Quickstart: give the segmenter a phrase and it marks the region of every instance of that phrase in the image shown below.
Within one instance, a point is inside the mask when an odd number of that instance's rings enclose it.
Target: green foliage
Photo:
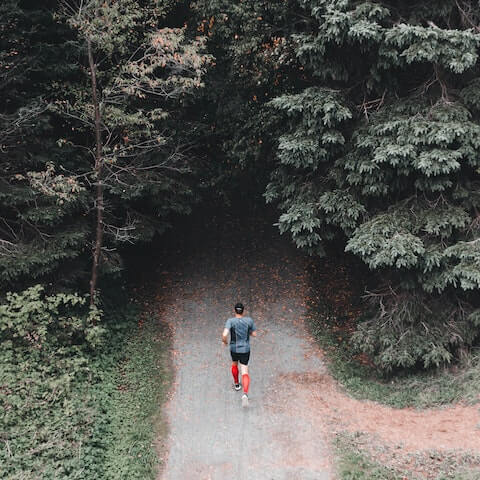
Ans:
[[[184,115],[194,92],[203,86],[202,79],[212,58],[205,53],[205,38],[187,36],[185,28],[172,27],[170,18],[177,5],[170,0],[137,2],[133,0],[68,2],[53,0],[41,2],[9,0],[1,4],[0,75],[0,168],[2,185],[0,191],[0,286],[6,289],[21,289],[37,281],[51,282],[62,287],[84,288],[88,275],[95,222],[94,204],[98,179],[93,164],[95,139],[93,127],[93,109],[86,40],[91,39],[96,66],[102,125],[102,161],[105,166],[101,179],[105,191],[104,246],[102,273],[117,272],[123,267],[117,250],[127,243],[148,240],[167,229],[174,215],[188,213],[195,198],[189,178],[195,163],[191,154],[193,140],[184,129]]]
[[[205,41],[204,37],[187,38],[184,28],[173,28],[166,25],[171,2],[148,1],[140,3],[130,0],[111,2],[91,0],[76,4],[64,3],[58,18],[71,27],[80,52],[78,66],[92,68],[87,63],[88,45],[91,46],[92,61],[95,65],[100,117],[100,156],[94,167],[89,166],[84,182],[91,192],[92,204],[96,194],[95,185],[100,181],[105,195],[104,230],[107,245],[114,247],[122,244],[150,240],[155,233],[165,231],[172,213],[189,213],[193,194],[186,177],[192,171],[190,158],[186,154],[192,143],[185,135],[177,133],[182,127],[182,110],[195,90],[203,86],[202,78],[212,57],[204,53]],[[79,131],[83,141],[80,146],[96,157],[95,138],[93,127],[94,105],[89,76],[84,74],[78,81],[70,83],[66,89],[61,85],[52,108],[58,116],[72,123],[72,133],[65,131],[61,144],[74,144]],[[115,261],[106,254],[104,265],[107,269],[115,268]]]
[[[6,303],[0,306],[0,313],[2,337],[17,348],[21,345],[25,348],[31,349],[30,355],[34,357],[52,354],[51,347],[54,352],[65,347],[79,344],[86,348],[95,348],[99,343],[102,332],[97,323],[100,319],[101,313],[94,305],[85,314],[78,316],[74,314],[76,307],[85,307],[85,298],[81,297],[76,294],[67,294],[61,293],[50,296],[44,295],[44,288],[39,284],[20,293],[6,293]]]
[[[410,233],[402,224],[410,218],[410,215],[403,216],[397,211],[393,214],[379,214],[375,218],[364,223],[356,230],[354,235],[347,244],[346,251],[351,251],[359,256],[373,269],[385,266],[394,266],[398,268],[415,266],[418,262],[418,257],[425,252],[425,248],[421,239]]]
[[[104,329],[100,326],[101,312],[95,307],[88,308],[86,298],[73,294],[46,295],[42,286],[36,285],[19,294],[8,293],[6,302],[0,306],[1,356],[0,383],[2,387],[0,398],[3,413],[1,421],[1,427],[4,445],[0,453],[1,460],[6,478],[17,478],[23,474],[27,478],[33,478],[41,474],[43,478],[67,477],[82,468],[82,461],[78,457],[85,445],[85,440],[91,435],[96,413],[92,399],[88,392],[89,382],[98,378],[91,369],[90,355],[101,345]]]
[[[467,242],[460,242],[451,246],[445,250],[445,256],[453,261],[450,266],[447,279],[451,283],[455,286],[459,286],[464,290],[472,290],[480,288],[480,273],[479,269],[480,261],[480,255],[478,239]],[[476,326],[479,326],[480,322],[477,319]]]
[[[58,125],[49,113],[48,106],[55,82],[63,82],[78,72],[66,61],[74,50],[66,41],[69,37],[67,30],[54,22],[51,11],[57,2],[21,2],[9,0],[1,4],[0,21],[0,89],[2,100],[0,104],[0,166],[1,178],[0,199],[0,285],[4,291],[8,288],[22,288],[46,276],[53,280],[55,272],[63,271],[61,283],[66,284],[74,282],[80,273],[75,264],[82,256],[87,246],[89,227],[85,217],[85,195],[71,171],[76,168],[76,174],[83,174],[81,157],[67,145],[62,149],[56,142]]]
[[[442,192],[447,192],[447,198],[453,195],[454,177],[461,175],[457,186],[470,190],[472,168],[477,168],[479,143],[479,125],[472,121],[470,112],[460,104],[447,104],[441,101],[432,106],[424,106],[418,101],[414,104],[405,101],[384,108],[382,112],[371,116],[367,126],[360,126],[352,140],[352,150],[337,164],[345,170],[347,183],[358,188],[362,194],[369,197],[377,197],[385,195],[395,195],[407,198],[419,191],[434,199]],[[471,201],[478,201],[477,195],[471,191]]]
[[[154,320],[145,324],[140,332],[128,336],[121,366],[115,373],[115,380],[118,390],[112,395],[109,407],[111,411],[111,433],[107,442],[103,477],[105,480],[123,478],[143,480],[156,477],[162,452],[157,452],[158,444],[163,440],[167,430],[161,407],[165,403],[172,378],[170,359],[170,335],[166,326]]]
[[[379,63],[384,67],[398,66],[402,67],[409,64],[426,62],[445,67],[455,73],[462,73],[475,65],[478,58],[476,50],[479,44],[480,39],[473,31],[452,29],[442,29],[434,26],[424,27],[416,25],[398,24],[387,30],[379,54]]]
[[[200,156],[203,160],[197,173],[205,197],[210,196],[230,204],[237,202],[244,206],[256,203],[263,192],[271,169],[271,142],[282,123],[282,119],[263,106],[274,97],[291,90],[292,85],[297,84],[297,78],[288,73],[299,66],[286,39],[287,34],[301,28],[304,20],[295,0],[276,2],[249,0],[238,3],[221,0],[197,0],[191,4],[193,16],[189,26],[197,35],[199,31],[208,36],[208,48],[215,58],[215,66],[209,70],[205,78],[206,88],[194,104],[198,122],[197,135],[201,136]]]
[[[452,304],[445,300],[413,292],[398,295],[393,290],[387,294],[370,296],[376,312],[370,319],[361,323],[352,339],[353,345],[362,351],[367,352],[378,366],[384,370],[388,371],[395,367],[410,368],[421,362],[424,368],[437,367],[452,361],[452,352],[467,345],[471,345],[476,337],[478,324],[473,320],[477,315],[467,313],[464,305]]]
[[[475,321],[478,302],[470,292],[480,286],[480,266],[476,251],[478,235],[480,131],[477,95],[478,48],[480,36],[472,29],[474,14],[469,1],[453,6],[446,1],[433,13],[427,0],[413,6],[388,2],[314,1],[300,1],[308,18],[301,33],[290,35],[287,39],[302,66],[302,74],[313,86],[303,87],[297,83],[297,93],[280,94],[269,104],[280,111],[284,120],[276,141],[276,164],[265,194],[267,201],[275,201],[280,209],[279,226],[281,232],[289,232],[296,244],[311,253],[323,254],[325,242],[339,240],[375,272],[373,289],[381,299],[355,337],[356,348],[373,355],[381,368],[413,367],[420,363],[426,367],[450,362],[479,338],[480,329]],[[396,292],[385,298],[385,291]]]
[[[343,300],[340,311],[332,307],[332,301],[339,296],[344,299],[349,299],[351,289],[355,288],[345,276],[346,265],[332,269],[322,263],[318,271],[322,273],[322,278],[312,277],[313,282],[307,318],[310,331],[322,349],[326,350],[328,370],[349,394],[361,400],[369,400],[397,408],[429,408],[461,402],[469,404],[477,403],[480,386],[480,353],[478,348],[474,349],[471,356],[464,356],[461,365],[449,368],[406,371],[397,370],[388,374],[372,363],[366,364],[362,362],[351,346],[351,330],[357,342],[361,342],[358,331],[365,335],[366,348],[375,354],[371,349],[379,338],[395,339],[396,324],[389,332],[390,324],[383,328],[373,321],[365,326],[356,317],[354,308]],[[425,328],[433,328],[437,336],[441,329],[429,311],[428,321],[419,334],[420,339],[415,338],[416,322],[407,323],[407,334],[423,355],[430,361],[435,358],[429,357],[430,347],[425,342],[429,337]],[[327,293],[318,294],[326,278],[334,277],[342,287],[331,291],[335,298],[329,298]],[[412,360],[419,352],[408,353],[413,349],[409,341],[400,342],[404,349],[398,356]],[[434,349],[440,360],[442,353],[449,352],[447,338],[445,344],[439,343]],[[395,342],[390,344],[390,351],[396,362],[398,352],[392,352],[398,347]],[[468,322],[475,322],[474,317],[463,319],[464,328],[468,328]],[[379,331],[368,336],[368,328],[375,328]],[[380,356],[384,354],[383,345],[376,351]],[[414,305],[415,309],[425,311],[425,307]],[[360,330],[353,328],[360,323]],[[447,328],[459,328],[452,324]],[[459,333],[452,331],[453,338]],[[404,308],[399,303],[397,309]],[[354,321],[353,326],[347,319]],[[384,317],[381,321],[389,321]]]
[[[265,197],[268,202],[281,200],[279,205],[283,212],[279,219],[280,232],[290,231],[296,244],[312,253],[322,251],[315,248],[323,238],[333,238],[333,232],[329,225],[338,226],[347,229],[355,225],[364,208],[350,197],[348,192],[329,192],[329,167],[335,157],[343,150],[345,139],[341,131],[343,124],[353,116],[337,93],[328,89],[310,88],[297,95],[287,95],[277,98],[270,102],[271,107],[285,113],[286,125],[290,126],[289,132],[279,138],[278,149],[278,157],[279,165],[266,189]],[[335,198],[342,197],[342,203],[351,198],[353,206],[351,210],[338,209],[342,204],[332,205]]]
[[[0,402],[3,414],[0,423],[2,434],[1,462],[3,478],[48,479],[155,478],[158,460],[153,441],[159,421],[156,416],[160,402],[164,400],[170,376],[167,371],[169,338],[154,322],[146,324],[140,333],[137,329],[139,311],[118,295],[113,299],[104,298],[103,313],[95,307],[88,307],[88,298],[73,294],[47,295],[42,287],[38,285],[19,293],[7,295],[7,300],[0,307]]]
[[[359,449],[355,447],[355,443],[349,439],[348,435],[338,435],[335,444],[337,454],[339,458],[338,465],[338,472],[340,480],[404,480],[408,477],[406,477],[393,469],[378,463]]]
[[[474,480],[478,478],[478,456],[454,451],[449,452],[434,450],[430,450],[422,452],[406,453],[388,445],[378,444],[377,440],[361,432],[338,434],[334,444],[338,458],[338,475],[341,480],[421,480],[427,477],[436,480]]]

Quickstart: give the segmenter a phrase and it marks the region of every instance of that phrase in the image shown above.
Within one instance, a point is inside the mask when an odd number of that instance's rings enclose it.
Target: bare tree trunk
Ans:
[[[96,200],[95,204],[97,216],[95,244],[93,255],[93,259],[90,286],[90,304],[94,304],[98,275],[98,269],[101,258],[101,251],[103,243],[103,236],[104,194],[102,180],[102,169],[103,165],[102,150],[101,125],[101,117],[98,97],[96,71],[96,67],[93,56],[92,49],[91,40],[87,37],[88,58],[91,78],[92,96],[94,107],[95,133],[96,142],[95,159],[96,193]]]

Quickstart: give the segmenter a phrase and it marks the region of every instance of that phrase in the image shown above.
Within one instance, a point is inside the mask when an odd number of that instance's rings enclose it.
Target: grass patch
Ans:
[[[111,405],[113,415],[111,421],[111,435],[105,461],[105,479],[154,479],[158,468],[158,453],[156,449],[156,433],[166,433],[166,427],[159,407],[165,403],[172,378],[170,363],[170,333],[166,324],[158,324],[155,320],[148,323],[144,323],[141,330],[129,336],[124,354],[124,359],[116,373],[116,391],[112,398]]]
[[[359,295],[358,287],[349,275],[346,267],[338,271],[329,271],[328,264],[312,274],[312,290],[307,319],[311,333],[327,355],[327,361],[330,373],[355,398],[372,400],[392,407],[401,408],[407,407],[426,408],[444,405],[461,401],[471,405],[480,401],[480,349],[474,349],[462,364],[428,371],[402,372],[386,377],[369,362],[367,358],[353,351],[349,341],[350,337],[361,314],[361,309],[358,305]],[[333,285],[327,287],[326,283],[331,277]]]
[[[340,480],[405,480],[405,476],[401,475],[393,469],[383,466],[376,462],[364,452],[357,448],[354,441],[348,435],[338,435],[335,442],[335,448],[337,456],[337,467]]]
[[[340,480],[476,480],[480,478],[479,467],[480,458],[456,452],[448,452],[428,451],[417,453],[407,453],[393,447],[378,446],[373,438],[365,434],[359,432],[351,434],[343,433],[338,435],[334,445],[337,456],[337,472]]]

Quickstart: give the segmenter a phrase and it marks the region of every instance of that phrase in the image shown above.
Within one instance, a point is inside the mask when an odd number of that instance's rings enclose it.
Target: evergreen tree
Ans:
[[[282,211],[279,222],[281,231],[290,231],[297,245],[321,254],[324,241],[343,238],[347,250],[361,258],[376,274],[377,290],[369,296],[373,309],[369,319],[360,326],[353,340],[359,348],[373,355],[378,365],[385,369],[414,366],[419,362],[426,367],[450,361],[455,353],[472,344],[480,332],[478,306],[470,293],[480,287],[480,265],[478,261],[478,177],[480,152],[478,106],[478,48],[480,37],[471,27],[476,21],[465,13],[475,11],[473,3],[435,2],[416,3],[309,0],[301,2],[312,20],[308,30],[289,38],[313,86],[276,98],[269,105],[285,117],[285,128],[278,140],[277,164],[266,192],[267,201],[277,201]]]
[[[65,172],[79,161],[79,155],[71,148],[60,148],[56,141],[58,129],[64,125],[48,111],[55,83],[61,83],[80,72],[64,61],[71,55],[71,46],[65,41],[69,31],[55,22],[51,11],[56,5],[55,1],[42,2],[7,0],[0,5],[0,144],[0,289],[17,288],[41,278],[61,278],[64,284],[73,281],[79,272],[78,263],[85,248],[90,226],[83,215],[85,196],[76,179]],[[65,169],[56,172],[61,164]]]

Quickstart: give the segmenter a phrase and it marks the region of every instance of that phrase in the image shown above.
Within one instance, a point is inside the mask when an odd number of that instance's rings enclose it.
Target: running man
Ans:
[[[230,332],[230,350],[232,361],[231,371],[233,376],[235,390],[240,390],[238,362],[240,362],[243,389],[242,406],[247,408],[248,404],[248,394],[250,379],[248,372],[248,365],[250,354],[250,336],[256,336],[256,327],[252,318],[248,317],[244,317],[244,307],[242,303],[237,303],[234,308],[235,312],[235,317],[229,318],[226,322],[221,339],[226,346],[228,343],[228,336]]]

